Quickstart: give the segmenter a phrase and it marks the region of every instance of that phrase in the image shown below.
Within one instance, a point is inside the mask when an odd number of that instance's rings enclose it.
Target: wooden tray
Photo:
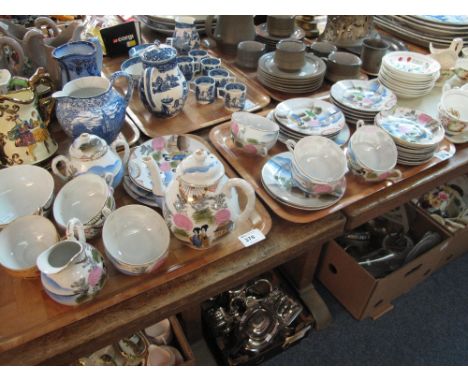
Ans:
[[[242,177],[252,184],[260,198],[279,216],[286,220],[296,223],[307,223],[315,221],[327,215],[338,211],[349,205],[377,192],[385,189],[394,185],[444,161],[435,156],[430,162],[417,166],[396,166],[402,171],[403,177],[396,182],[388,181],[373,183],[366,182],[359,177],[350,172],[346,175],[347,185],[346,192],[342,199],[332,206],[322,210],[316,211],[306,211],[293,208],[278,202],[267,193],[262,184],[261,177],[261,170],[268,159],[277,154],[287,150],[284,144],[278,141],[274,147],[269,151],[267,157],[253,156],[245,153],[234,145],[230,137],[230,121],[217,126],[212,129],[209,135],[211,141],[218,150],[237,172]],[[439,151],[445,150],[455,154],[455,146],[445,139],[439,147]],[[271,110],[260,112],[260,115],[266,116]]]
[[[173,118],[163,119],[154,117],[144,106],[140,99],[139,92],[135,90],[131,100],[127,109],[127,114],[144,134],[150,137],[172,134],[185,134],[229,120],[232,113],[224,108],[224,103],[219,98],[213,104],[203,105],[196,104],[194,93],[190,92],[186,103],[182,111]],[[247,85],[246,111],[253,112],[261,109],[270,103],[270,98],[267,94],[240,71],[223,61],[223,66],[228,70],[240,81]],[[105,60],[103,68],[104,75],[108,77],[120,68],[121,63],[127,57],[118,57]],[[116,84],[116,88],[122,89],[120,84]]]
[[[233,232],[212,248],[203,251],[190,248],[172,236],[169,255],[164,265],[153,274],[138,276],[128,276],[121,273],[105,258],[109,277],[107,282],[103,289],[93,301],[77,307],[70,307],[58,304],[49,298],[43,290],[39,279],[30,280],[14,278],[4,272],[0,271],[0,346],[0,353],[15,347],[86,317],[96,313],[165,283],[181,277],[230,255],[242,249],[244,245],[238,240],[238,236],[254,228],[259,228],[266,236],[270,230],[272,222],[269,214],[261,202],[257,199],[256,208],[249,221],[238,224]],[[115,191],[115,200],[118,207],[130,204],[138,204],[126,193],[120,184]],[[90,240],[90,244],[97,247],[105,257],[104,247],[101,238]],[[235,172],[220,158],[226,168],[226,174],[230,177],[236,176]],[[198,137],[190,136],[203,142],[210,151],[217,153],[209,144]],[[67,145],[69,141],[55,137],[60,146]],[[57,190],[62,186],[62,182],[56,177],[55,181]],[[241,198],[241,204],[245,202]]]

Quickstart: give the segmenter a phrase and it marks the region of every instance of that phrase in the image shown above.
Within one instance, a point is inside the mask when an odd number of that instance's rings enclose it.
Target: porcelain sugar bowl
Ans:
[[[106,177],[110,174],[112,177],[112,187],[116,188],[122,180],[129,155],[129,147],[127,142],[123,139],[117,139],[109,146],[104,139],[92,134],[82,133],[79,137],[75,139],[69,150],[69,158],[61,155],[54,158],[51,165],[53,172],[63,180],[67,181],[71,178],[88,172],[96,174],[102,177]],[[121,145],[124,149],[123,159],[122,160],[116,150]],[[62,162],[65,175],[59,169]]]
[[[150,171],[155,195],[165,195],[165,202],[163,208],[163,214],[171,232],[179,239],[193,248],[200,249],[208,248],[215,244],[217,240],[233,230],[236,222],[249,218],[255,206],[255,194],[251,185],[244,180],[236,178],[228,179],[223,165],[214,155],[203,149],[198,149],[186,158],[177,166],[175,179],[164,189],[161,172],[153,158],[147,156],[144,160]],[[244,208],[241,212],[236,190],[239,189],[246,194],[246,203]]]

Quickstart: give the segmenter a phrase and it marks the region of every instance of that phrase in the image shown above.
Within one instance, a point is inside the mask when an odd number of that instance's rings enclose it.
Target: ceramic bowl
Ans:
[[[129,49],[128,53],[130,58],[136,57],[138,56],[147,48],[154,45],[155,44],[149,43],[145,43],[147,44],[140,44],[135,46],[130,49]]]
[[[464,90],[458,89],[452,89],[443,93],[441,100],[441,106],[442,110],[446,112],[450,117],[455,119],[461,122],[468,124],[468,92]]]
[[[401,176],[401,171],[393,169],[397,164],[398,153],[396,145],[390,135],[383,130],[373,125],[365,125],[361,119],[356,125],[356,131],[351,137],[348,147],[347,155],[349,164],[354,173],[363,176],[366,181],[379,181],[390,178],[398,180]]]
[[[58,234],[53,224],[47,219],[41,216],[32,215],[18,218],[7,226],[4,230],[0,232],[0,263],[9,274],[15,277],[27,278],[38,277],[40,273],[36,265],[36,259],[41,253],[56,243],[59,239]]]
[[[325,61],[327,65],[326,78],[331,81],[335,82],[342,79],[347,78],[355,78],[359,75],[362,62],[358,56],[351,53],[345,52],[332,52]]]
[[[309,49],[317,56],[322,58],[326,58],[332,53],[337,51],[337,47],[334,45],[328,42],[321,41],[319,42],[314,42],[314,43],[310,45]]]
[[[125,274],[132,275],[138,275],[154,271],[160,267],[164,262],[168,254],[168,250],[170,242],[170,235],[169,230],[163,218],[155,211],[147,207],[139,205],[127,205],[116,210],[108,217],[104,225],[103,232],[103,241],[107,255],[117,269]]]
[[[143,74],[144,70],[142,62],[140,57],[139,56],[135,56],[124,61],[121,65],[121,70],[125,72],[131,76],[134,80],[134,85],[138,87],[138,82],[141,77]]]
[[[236,146],[240,148],[247,153],[252,154],[266,155],[269,149],[275,145],[279,135],[279,126],[274,122],[267,118],[254,114],[246,112],[233,112],[231,120],[231,137]]]
[[[106,218],[115,208],[115,202],[112,194],[112,190],[104,179],[97,175],[90,173],[86,173],[75,178],[64,185],[57,195],[56,199],[53,206],[53,213],[56,223],[64,230],[71,219],[76,218],[83,222],[84,231],[87,239],[91,239],[100,233]]]
[[[54,192],[54,180],[50,173],[41,167],[32,165],[18,165],[0,170],[0,230],[19,217],[29,215],[45,215],[48,213],[53,200]]]

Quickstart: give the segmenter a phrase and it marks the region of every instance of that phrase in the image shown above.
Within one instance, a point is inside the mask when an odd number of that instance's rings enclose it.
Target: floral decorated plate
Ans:
[[[296,186],[292,177],[291,168],[292,155],[289,151],[272,156],[265,164],[262,169],[262,182],[267,192],[275,199],[288,206],[304,210],[318,210],[327,208],[340,200],[344,196],[346,186],[344,177],[344,185],[337,194],[325,194],[318,197],[311,196],[310,194],[306,193]]]
[[[383,111],[378,114],[375,119],[375,123],[389,133],[393,137],[397,144],[400,142],[405,146],[418,147],[427,147],[436,145],[444,139],[444,130],[440,122],[428,115],[420,111],[408,108],[398,107],[387,111]]]
[[[395,71],[403,75],[407,75],[409,74],[413,77],[432,76],[439,72],[441,67],[438,62],[429,56],[414,52],[403,51],[389,53],[383,57],[383,65],[391,70]]]
[[[468,26],[468,15],[421,15],[419,16],[414,16],[417,18],[434,23],[460,27]]]
[[[316,99],[306,98],[295,98],[279,103],[275,110],[275,119],[282,125],[287,128],[304,135],[311,135],[328,136],[338,132],[345,126],[345,118],[343,113],[334,105],[330,103]]]
[[[381,84],[376,80],[371,81],[349,80],[345,80],[335,83],[331,88],[331,96],[338,102],[354,110],[364,111],[369,112],[369,111],[376,112],[389,109],[396,105],[397,99],[395,95],[392,91]]]
[[[175,175],[176,168],[181,161],[196,150],[205,148],[200,142],[188,136],[182,135],[167,135],[154,138],[134,148],[130,156],[128,164],[128,170],[131,180],[139,187],[150,192],[152,191],[152,183],[149,171],[143,161],[144,156],[153,156],[159,167],[165,187],[171,182]]]

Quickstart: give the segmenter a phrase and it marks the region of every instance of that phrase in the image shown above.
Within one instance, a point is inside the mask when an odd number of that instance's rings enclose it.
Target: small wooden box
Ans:
[[[429,230],[438,232],[442,237],[442,242],[427,252],[421,255],[385,277],[376,279],[362,267],[336,242],[332,241],[324,247],[324,254],[319,267],[318,278],[326,287],[356,319],[361,320],[369,317],[376,319],[389,311],[393,308],[392,301],[398,297],[408,292],[437,269],[440,262],[447,252],[449,241],[449,235],[432,221],[431,217],[421,214],[413,205],[406,205],[410,221],[410,231],[415,238],[420,238]]]

